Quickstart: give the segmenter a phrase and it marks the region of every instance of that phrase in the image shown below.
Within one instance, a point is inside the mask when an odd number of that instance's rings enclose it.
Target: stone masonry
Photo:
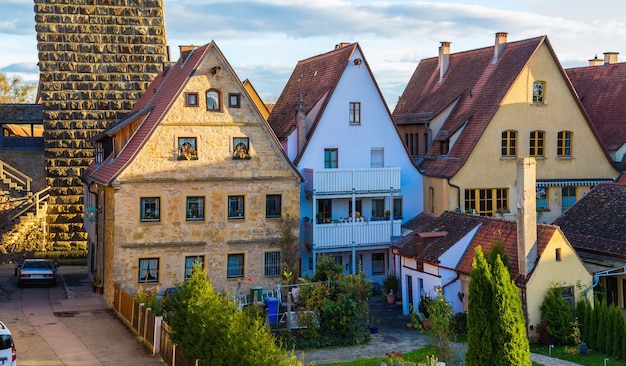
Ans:
[[[95,155],[89,139],[113,124],[127,113],[159,72],[167,58],[164,16],[162,0],[35,0],[34,5],[39,59],[41,98],[43,107],[46,177],[47,183],[52,189],[48,210],[49,238],[55,249],[87,249],[87,235],[83,228],[83,185],[79,177]]]

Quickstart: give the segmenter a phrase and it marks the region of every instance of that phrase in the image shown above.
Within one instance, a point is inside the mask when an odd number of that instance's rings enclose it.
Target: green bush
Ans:
[[[465,337],[467,334],[467,313],[461,312],[453,315],[451,319],[451,323],[450,323],[452,334],[455,338],[461,337]]]
[[[134,296],[134,300],[138,303],[143,303],[146,308],[150,308],[153,314],[157,316],[162,316],[164,313],[164,304],[162,299],[158,295],[159,289],[158,287],[151,289],[144,289],[141,285]]]
[[[572,343],[572,327],[574,320],[574,314],[570,304],[563,297],[563,289],[557,284],[553,284],[547,292],[543,302],[540,308],[540,312],[541,326],[539,330],[540,334],[540,343],[547,344],[564,345]]]

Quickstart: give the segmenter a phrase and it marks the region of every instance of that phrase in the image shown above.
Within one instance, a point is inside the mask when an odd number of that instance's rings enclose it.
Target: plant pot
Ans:
[[[414,324],[411,322],[407,322],[406,324],[407,328],[414,328]]]
[[[394,304],[396,301],[396,295],[394,294],[388,294],[386,295],[387,303],[390,304]]]
[[[431,328],[431,324],[429,319],[425,318],[423,319],[422,320],[422,327],[427,330]]]

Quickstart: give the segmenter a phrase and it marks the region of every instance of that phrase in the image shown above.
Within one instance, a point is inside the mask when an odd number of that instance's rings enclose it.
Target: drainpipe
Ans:
[[[457,207],[460,211],[461,192],[461,191],[460,187],[450,182],[450,178],[447,178],[448,185],[452,187],[457,189]]]
[[[588,302],[588,295],[587,297],[588,292],[595,288],[599,283],[599,276],[596,274],[594,274],[593,277],[593,282],[591,286],[586,289],[583,290],[582,293],[586,303]]]

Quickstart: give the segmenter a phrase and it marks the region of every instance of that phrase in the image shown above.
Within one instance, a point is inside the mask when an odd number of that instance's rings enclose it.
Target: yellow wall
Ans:
[[[449,185],[447,179],[434,177],[424,176],[424,212],[433,213],[438,216],[447,210],[455,210],[457,206],[458,196],[458,189]],[[434,205],[434,212],[432,209],[431,205]]]
[[[613,178],[617,175],[580,111],[547,47],[542,45],[512,86],[492,120],[464,165],[450,181],[464,189],[483,188],[509,188],[510,211],[515,212],[517,194],[515,188],[516,158],[501,157],[501,132],[509,129],[518,131],[517,142],[517,157],[529,156],[529,135],[532,130],[545,130],[545,158],[537,158],[537,179],[600,178]],[[557,158],[557,132],[563,130],[573,131],[572,150],[572,158]],[[560,214],[561,195],[560,186],[549,192],[551,212],[544,212],[542,221],[550,222]],[[545,81],[545,105],[532,104],[532,94],[533,82],[538,80]],[[578,200],[587,191],[590,187],[579,187]],[[450,202],[456,202],[456,191],[450,190]],[[461,204],[464,209],[464,192],[461,196]],[[448,209],[452,210],[457,207],[451,205]]]
[[[540,323],[540,307],[549,288],[553,285],[558,284],[558,287],[573,286],[574,288],[575,302],[582,298],[582,291],[588,288],[592,285],[592,276],[587,270],[561,231],[557,229],[544,251],[526,286],[526,298],[528,309],[528,325],[533,327],[533,331],[529,330],[529,336],[532,337],[536,336],[537,327]],[[561,261],[556,261],[556,250],[559,247],[561,251]],[[588,300],[592,300],[592,291],[588,291]]]
[[[274,287],[282,281],[280,276],[264,277],[264,252],[280,250],[278,245],[280,218],[265,218],[266,194],[282,194],[282,215],[298,218],[300,209],[300,179],[242,88],[228,68],[215,53],[209,53],[203,64],[190,80],[184,91],[198,92],[200,105],[196,107],[184,107],[184,92],[174,102],[170,111],[134,159],[107,191],[107,210],[112,221],[106,221],[107,259],[105,278],[105,290],[108,301],[112,300],[112,288],[114,281],[131,294],[138,288],[139,258],[159,258],[159,283],[146,286],[165,288],[173,286],[176,280],[183,281],[185,256],[205,255],[205,267],[217,290],[235,291],[239,281],[226,279],[226,263],[228,253],[245,253],[245,265],[242,292],[247,294],[250,286]],[[160,222],[140,222],[140,197],[160,197]],[[201,221],[187,221],[185,210],[187,196],[203,196],[205,200],[205,219]],[[178,160],[178,137],[197,137],[198,160]],[[228,195],[245,195],[245,220],[231,220],[227,218]],[[251,160],[232,160],[233,137],[249,137]],[[222,91],[223,112],[207,112],[204,92],[210,88],[216,88]],[[241,108],[228,109],[228,93],[241,93]],[[223,67],[219,76],[210,75],[208,69],[219,63]]]

